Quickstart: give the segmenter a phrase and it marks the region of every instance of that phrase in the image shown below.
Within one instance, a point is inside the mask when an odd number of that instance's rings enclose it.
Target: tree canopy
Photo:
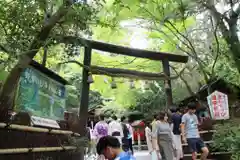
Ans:
[[[73,60],[83,63],[83,47],[77,44],[69,45],[57,42],[56,38],[67,36],[78,36],[131,47],[178,54],[189,55],[189,62],[185,64],[171,63],[171,74],[177,77],[172,80],[174,103],[194,94],[203,85],[217,78],[223,79],[229,83],[239,86],[240,57],[238,30],[238,21],[240,6],[238,1],[210,0],[206,1],[174,0],[169,1],[163,0],[150,0],[146,1],[138,0],[117,0],[95,1],[90,2],[66,0],[49,1],[35,0],[20,0],[16,1],[2,0],[0,4],[0,53],[1,69],[6,71],[0,74],[0,79],[5,79],[0,98],[2,107],[10,105],[9,99],[13,99],[13,93],[16,87],[9,84],[17,84],[21,72],[32,58],[67,79],[70,83],[68,105],[73,106],[79,106],[82,68],[78,65],[66,62]],[[164,85],[162,81],[144,81],[140,80],[94,75],[94,82],[91,86],[91,105],[102,105],[128,109],[136,109],[146,113],[161,108],[165,107]],[[163,71],[162,66],[160,62],[102,52],[93,50],[91,64],[106,67],[130,69],[158,73]],[[104,102],[104,99],[111,99],[111,102]],[[111,87],[114,82],[117,87]]]

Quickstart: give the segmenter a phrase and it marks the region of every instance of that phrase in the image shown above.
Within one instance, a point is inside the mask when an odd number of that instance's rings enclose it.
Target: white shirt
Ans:
[[[120,137],[123,137],[123,131],[121,123],[120,123],[117,121],[113,120],[113,121],[109,123],[108,134],[111,135],[112,135],[113,132],[120,132]]]
[[[148,127],[146,127],[145,130],[145,134],[146,140],[147,140],[151,141],[152,139],[152,133],[150,128]]]

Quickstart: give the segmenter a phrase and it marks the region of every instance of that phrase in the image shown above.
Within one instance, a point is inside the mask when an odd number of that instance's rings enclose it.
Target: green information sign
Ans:
[[[31,113],[33,115],[45,118],[55,119],[55,120],[59,119],[63,119],[63,116],[65,108],[65,86],[62,84],[56,81],[37,70],[33,68],[26,68],[22,74],[19,82],[19,86],[16,99],[16,110],[19,111],[27,111]]]

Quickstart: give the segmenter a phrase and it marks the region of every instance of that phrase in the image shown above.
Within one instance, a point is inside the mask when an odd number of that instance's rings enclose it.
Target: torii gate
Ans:
[[[113,77],[124,77],[129,78],[138,77],[138,79],[143,79],[154,80],[161,79],[165,80],[166,107],[169,107],[173,102],[172,97],[172,93],[170,75],[170,69],[169,62],[185,63],[189,60],[187,56],[158,52],[130,48],[97,41],[89,40],[77,37],[71,36],[66,36],[68,37],[63,37],[61,41],[66,44],[79,44],[84,47],[84,60],[83,64],[88,67],[84,67],[82,73],[82,93],[80,103],[79,115],[83,126],[84,127],[86,123],[88,115],[89,95],[90,84],[88,82],[88,76],[89,68],[92,74],[105,75],[108,73]],[[116,68],[109,68],[97,66],[91,66],[91,59],[92,49],[123,55],[144,58],[157,61],[162,61],[163,73],[156,73],[142,72],[131,70],[122,69]]]

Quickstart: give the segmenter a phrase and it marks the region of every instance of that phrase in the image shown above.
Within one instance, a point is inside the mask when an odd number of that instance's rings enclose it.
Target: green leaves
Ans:
[[[1,7],[0,8],[0,17],[1,21],[0,21],[2,33],[2,41],[7,48],[11,48],[11,52],[16,55],[24,51],[26,51],[29,46],[31,41],[36,34],[36,31],[42,26],[41,21],[43,18],[43,13],[40,9],[38,5],[38,4],[31,0],[25,0],[13,1],[9,2],[4,0],[0,2]]]
[[[216,131],[218,132],[214,133],[213,138],[214,143],[211,146],[214,150],[222,152],[231,152],[233,153],[233,157],[232,158],[236,157],[236,160],[239,158],[240,154],[240,128],[238,122],[230,121],[226,121],[228,122],[224,122],[224,124],[218,125],[216,129]]]

